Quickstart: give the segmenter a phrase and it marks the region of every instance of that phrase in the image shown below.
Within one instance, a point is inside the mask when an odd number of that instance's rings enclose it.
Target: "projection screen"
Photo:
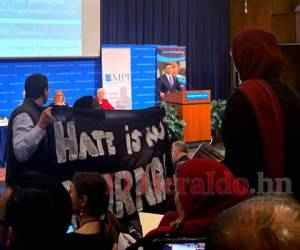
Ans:
[[[0,0],[0,58],[7,58],[66,57],[98,57],[100,53],[100,0]]]

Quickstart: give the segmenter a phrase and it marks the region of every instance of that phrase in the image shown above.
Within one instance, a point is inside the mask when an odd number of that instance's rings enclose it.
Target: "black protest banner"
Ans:
[[[164,110],[157,108],[133,111],[111,111],[75,109],[64,107],[55,107],[52,111],[56,121],[48,132],[48,137],[52,164],[59,174],[62,180],[70,179],[75,171],[96,171],[104,175],[110,188],[110,208],[119,218],[132,215],[137,212],[159,204],[166,200],[166,179],[172,176],[172,167],[170,157],[170,147],[166,128],[163,122]]]

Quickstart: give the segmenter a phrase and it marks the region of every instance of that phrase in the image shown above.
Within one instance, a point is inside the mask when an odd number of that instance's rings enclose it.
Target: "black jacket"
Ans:
[[[39,144],[38,147],[31,157],[25,162],[19,162],[16,158],[14,153],[13,144],[13,121],[16,116],[22,113],[27,113],[31,118],[35,126],[37,124],[42,113],[44,108],[39,106],[32,100],[26,98],[21,106],[15,109],[10,117],[8,128],[8,132],[6,150],[6,158],[7,163],[6,178],[6,182],[8,185],[13,183],[19,175],[26,171],[35,171],[51,175],[53,174],[50,166],[50,162],[48,153],[47,136],[44,137]]]
[[[158,86],[157,88],[158,90],[158,95],[161,92],[166,93],[164,94],[173,93],[181,90],[181,88],[180,84],[176,78],[177,77],[172,76],[173,80],[173,85],[171,86],[168,79],[166,75],[165,74],[158,78],[157,82]]]

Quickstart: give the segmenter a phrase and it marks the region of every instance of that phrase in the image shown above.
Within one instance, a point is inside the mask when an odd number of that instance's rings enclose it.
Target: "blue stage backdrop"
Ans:
[[[151,107],[155,106],[156,96],[156,46],[144,45],[136,45],[131,47],[131,52],[132,60],[131,58],[132,81],[132,85],[133,109],[139,109]]]
[[[0,115],[6,116],[8,117],[15,108],[22,102],[24,93],[24,82],[27,76],[36,72],[45,74],[48,77],[50,90],[48,104],[52,102],[54,93],[56,89],[60,89],[64,91],[66,97],[66,101],[69,105],[73,105],[74,101],[80,97],[86,95],[90,95],[95,96],[96,87],[97,88],[101,86],[101,71],[100,58],[98,59],[46,60],[23,60],[0,61]]]

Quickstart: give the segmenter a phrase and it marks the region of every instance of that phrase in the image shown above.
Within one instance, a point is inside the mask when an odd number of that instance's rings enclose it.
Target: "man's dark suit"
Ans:
[[[176,78],[172,76],[173,80],[173,84],[171,87],[171,85],[166,74],[165,74],[158,78],[158,95],[161,91],[162,92],[166,94],[176,92],[181,90],[180,84]]]

